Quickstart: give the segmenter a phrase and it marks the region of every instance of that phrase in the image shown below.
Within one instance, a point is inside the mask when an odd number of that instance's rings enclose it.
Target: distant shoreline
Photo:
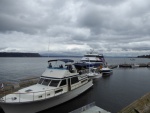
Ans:
[[[63,56],[59,55],[61,56],[55,55],[51,55],[47,56],[39,54],[40,53],[29,53],[15,52],[0,52],[0,57],[83,57],[81,56],[72,56],[62,55]]]
[[[53,54],[49,55],[44,55],[43,53],[43,55],[39,53],[30,53],[16,52],[0,52],[0,57],[79,57],[79,58],[84,56],[78,56],[64,55],[57,55]],[[128,57],[122,56],[105,56],[105,58],[150,58],[150,55],[143,55],[139,56],[126,56]]]
[[[138,58],[150,58],[150,55],[141,55],[143,56],[138,56]]]
[[[0,57],[43,57],[38,53],[23,53],[19,52],[21,53],[17,52],[0,52]]]

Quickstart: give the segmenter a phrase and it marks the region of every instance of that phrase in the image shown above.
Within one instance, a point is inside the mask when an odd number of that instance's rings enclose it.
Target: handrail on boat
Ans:
[[[26,102],[40,100],[56,96],[63,93],[63,90],[65,94],[65,92],[63,88],[68,88],[66,86],[68,85],[63,85],[65,86],[62,86],[56,89],[47,90],[43,91],[31,92],[27,92],[23,93],[17,92],[10,93],[10,94],[14,94],[15,95],[14,96],[15,97],[12,97],[10,98],[15,101],[13,102]],[[9,102],[6,100],[11,99],[6,97],[8,96],[7,93],[3,92],[3,96],[4,97],[0,98],[0,102]],[[30,100],[23,101],[21,100],[21,96],[28,95],[29,95],[32,94],[33,95],[32,99],[31,97],[29,98]],[[80,84],[73,84],[73,88],[76,89],[79,85]],[[35,96],[35,94],[39,93],[43,92],[45,92],[43,94]],[[17,101],[14,100],[18,100],[16,99],[19,97],[19,100]],[[60,91],[58,92],[56,94],[56,91]],[[16,95],[17,95],[19,96],[15,96]],[[84,85],[83,83],[82,85]],[[50,95],[47,95],[48,94]]]
[[[30,97],[31,100],[28,101],[32,101],[44,99],[51,97],[51,95],[52,93],[52,96],[56,96],[57,93],[55,91],[60,90],[59,92],[58,93],[62,94],[63,90],[64,92],[63,88],[65,88],[66,84],[65,86],[57,88],[57,89],[46,90],[44,91],[30,92],[21,93],[19,92],[10,93],[10,94],[14,94],[14,95],[14,96],[12,99],[11,97],[12,101],[14,99],[15,100],[19,97],[19,100],[16,102],[23,102],[20,100],[21,98],[21,96],[28,95],[32,94],[33,96],[33,98]],[[0,102],[7,102],[7,98],[8,99],[11,99],[9,98],[6,97],[8,96],[7,93],[3,92],[3,97],[0,98]],[[35,94],[39,94],[37,93],[44,93],[40,95],[38,95],[37,100]],[[50,93],[49,97],[48,95],[47,97],[47,93]],[[15,96],[16,95],[17,95],[19,96]],[[59,89],[63,89],[61,90]]]

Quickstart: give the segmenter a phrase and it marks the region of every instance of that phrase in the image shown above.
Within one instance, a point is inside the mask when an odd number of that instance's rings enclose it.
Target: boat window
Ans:
[[[38,83],[41,84],[42,83],[44,79],[42,78],[41,77]]]
[[[63,89],[58,89],[60,90],[55,91],[55,94],[63,91]]]
[[[81,61],[90,62],[103,62],[100,60],[83,60]]]
[[[103,56],[98,56],[100,55],[96,56],[98,55],[84,55],[84,57],[94,57],[103,58]]]
[[[42,84],[42,85],[46,85],[47,86],[50,82],[52,80],[48,79],[44,79],[44,80]]]
[[[52,64],[50,62],[49,64],[49,68],[52,68]]]
[[[64,79],[63,81],[62,79],[60,86],[62,86],[66,85],[66,79]]]
[[[71,84],[75,84],[75,83],[79,82],[78,77],[74,77],[72,78],[71,79]]]
[[[57,87],[60,81],[61,80],[52,80],[49,86]]]

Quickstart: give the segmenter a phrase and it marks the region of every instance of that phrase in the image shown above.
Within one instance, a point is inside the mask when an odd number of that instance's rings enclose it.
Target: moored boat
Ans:
[[[150,61],[147,65],[147,67],[150,67]]]
[[[136,68],[140,66],[137,64],[132,64],[131,66],[132,68]]]
[[[88,77],[92,79],[99,78],[97,77],[102,75],[98,70],[97,68],[89,68],[89,73],[87,73]]]
[[[105,65],[105,59],[103,55],[104,54],[98,54],[100,53],[93,51],[95,50],[90,50],[92,51],[88,52],[82,57],[81,62],[84,62],[91,65],[92,66],[97,67],[101,65],[103,65],[101,66]]]
[[[41,111],[52,107],[65,102],[79,95],[90,88],[93,84],[91,79],[89,79],[87,75],[85,73],[81,74],[78,72],[73,64],[73,60],[67,59],[59,59],[57,60],[50,60],[48,61],[49,65],[47,69],[45,71],[40,78],[39,82],[37,84],[21,89],[16,92],[3,96],[0,100],[0,105],[2,109],[3,109],[5,113],[33,113]]]
[[[102,72],[102,77],[106,77],[111,75],[113,72],[113,70],[107,67],[104,67],[100,69],[101,74]]]

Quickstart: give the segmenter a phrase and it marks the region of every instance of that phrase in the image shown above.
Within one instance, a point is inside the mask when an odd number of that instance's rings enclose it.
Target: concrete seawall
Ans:
[[[124,108],[120,111],[117,113],[150,113],[150,91],[149,93],[143,96],[129,105],[128,106]]]
[[[16,83],[7,82],[3,83],[4,87],[0,89],[0,97],[4,96],[5,95],[16,91],[22,88],[27,87],[29,86],[37,83],[39,79],[39,77],[35,77],[33,78],[29,78],[23,79]]]

